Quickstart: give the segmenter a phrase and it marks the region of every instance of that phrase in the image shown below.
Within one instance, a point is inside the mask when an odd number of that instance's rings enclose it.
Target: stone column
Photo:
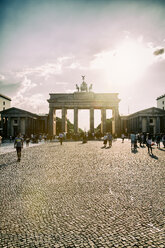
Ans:
[[[67,109],[66,108],[62,108],[62,132],[67,132]]]
[[[11,134],[11,117],[8,117],[7,124],[7,136],[9,137]]]
[[[49,135],[52,136],[56,135],[56,118],[55,109],[54,108],[50,108],[49,111]]]
[[[25,117],[25,134],[28,135],[29,131],[28,121],[28,117]]]
[[[142,132],[142,117],[140,117],[142,116],[138,117],[138,128],[139,132]]]
[[[94,108],[90,108],[90,132],[93,133],[94,133]]]
[[[101,111],[101,132],[103,135],[106,131],[106,108],[102,108]]]
[[[18,117],[18,133],[21,133],[21,117]]]
[[[159,133],[160,133],[160,117],[156,117],[156,132]]]
[[[114,109],[113,107],[112,113],[113,117],[112,130],[112,134],[116,136],[117,135],[119,135],[119,114],[118,109],[116,106]]]
[[[147,116],[147,123],[146,126],[147,124],[146,128],[148,134],[149,132],[149,116]]]
[[[77,134],[78,132],[78,109],[76,106],[74,109],[74,133]]]

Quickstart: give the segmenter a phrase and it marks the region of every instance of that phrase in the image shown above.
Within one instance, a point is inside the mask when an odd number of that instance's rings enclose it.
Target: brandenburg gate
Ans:
[[[119,114],[118,107],[120,99],[118,97],[118,93],[94,93],[92,90],[92,83],[89,87],[84,80],[85,76],[82,76],[83,81],[79,87],[76,83],[76,91],[72,93],[53,93],[49,94],[51,99],[48,99],[49,105],[49,134],[52,136],[56,135],[56,110],[62,110],[62,132],[67,132],[67,109],[74,109],[74,133],[77,134],[78,132],[78,109],[90,109],[90,132],[94,134],[94,109],[101,109],[101,132],[103,135],[106,131],[106,109],[112,109],[112,135],[119,135]]]

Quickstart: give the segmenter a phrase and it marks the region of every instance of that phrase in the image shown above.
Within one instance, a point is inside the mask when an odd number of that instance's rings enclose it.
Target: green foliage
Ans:
[[[62,119],[58,117],[56,117],[56,128],[57,136],[61,131],[62,133]],[[67,122],[67,133],[70,134],[74,134],[74,124],[72,124],[68,119]],[[82,129],[79,128],[79,132],[83,132]]]
[[[112,118],[108,119],[106,119],[106,132],[112,132]],[[101,132],[101,122],[95,129],[95,133]]]

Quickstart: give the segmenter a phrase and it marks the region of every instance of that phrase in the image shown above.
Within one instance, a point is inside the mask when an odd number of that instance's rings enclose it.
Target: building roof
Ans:
[[[158,100],[164,97],[165,97],[165,93],[164,95],[158,97],[156,100]]]
[[[2,111],[0,111],[0,114],[17,113],[26,114],[32,115],[30,116],[38,117],[38,115],[25,110],[13,107],[10,108],[6,109]]]
[[[144,114],[145,115],[146,114],[150,114],[154,115],[155,114],[159,114],[164,116],[165,114],[165,110],[158,108],[154,107],[150,107],[152,108],[149,108],[142,110],[139,111],[131,114],[127,117],[129,118],[130,117],[139,115]]]
[[[0,97],[1,97],[10,101],[11,101],[11,98],[8,97],[0,93]]]

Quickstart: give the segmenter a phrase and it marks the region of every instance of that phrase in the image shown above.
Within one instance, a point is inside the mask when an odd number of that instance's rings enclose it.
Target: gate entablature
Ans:
[[[49,108],[50,107],[57,109],[61,109],[63,107],[70,109],[74,109],[76,107],[83,109],[89,108],[100,109],[103,107],[108,108],[106,109],[111,109],[118,106],[120,100],[118,98],[118,94],[116,93],[104,93],[84,92],[76,92],[72,94],[62,94],[58,93],[50,94],[50,99],[48,99],[49,104]]]
[[[62,109],[62,131],[67,133],[67,109],[74,109],[74,130],[76,134],[78,131],[78,109],[90,109],[90,131],[94,133],[94,109],[101,109],[101,130],[104,134],[106,130],[106,109],[112,109],[113,119],[112,128],[113,126],[113,134],[117,134],[119,129],[118,125],[119,125],[118,121],[119,115],[118,109],[120,100],[118,97],[118,93],[95,93],[91,91],[92,85],[88,88],[87,84],[84,81],[84,75],[83,77],[83,81],[79,88],[78,84],[76,87],[77,91],[73,93],[53,93],[49,94],[51,99],[48,99],[49,105],[49,129],[50,135],[56,135],[56,118],[55,113],[57,109]]]

